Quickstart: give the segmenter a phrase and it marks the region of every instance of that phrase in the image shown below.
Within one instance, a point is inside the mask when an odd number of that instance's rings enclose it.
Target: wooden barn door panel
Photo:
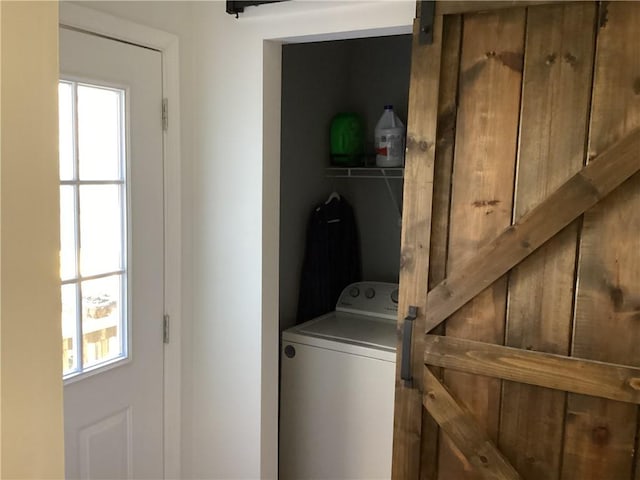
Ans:
[[[393,478],[460,480],[487,478],[640,480],[637,439],[638,405],[522,384],[493,377],[459,371],[482,373],[487,364],[453,368],[454,343],[440,342],[431,334],[476,341],[468,347],[489,353],[491,344],[640,367],[640,172],[604,199],[589,186],[589,168],[574,177],[590,159],[599,157],[606,193],[640,166],[640,136],[636,133],[614,149],[609,148],[640,126],[640,45],[635,34],[640,28],[640,3],[609,3],[581,2],[506,8],[506,3],[490,2],[482,6],[490,12],[436,16],[433,46],[414,45],[409,111],[400,287],[402,315],[410,305],[418,307],[411,358],[413,382],[397,379]],[[473,3],[436,3],[436,12],[469,12]],[[560,357],[535,357],[555,368],[570,368]],[[519,350],[497,350],[509,367]],[[581,390],[567,380],[566,390],[599,393],[598,388]],[[420,369],[425,358],[444,368]],[[526,382],[536,375],[513,375],[503,377]],[[558,382],[545,380],[530,383],[558,388]],[[603,372],[635,371],[610,365]],[[585,364],[591,372],[599,371],[599,364]],[[555,371],[554,379],[571,378]],[[403,352],[398,348],[398,373]],[[433,351],[424,358],[425,344]]]
[[[528,10],[518,161],[514,216],[516,222],[583,167],[591,91],[596,10],[594,3],[537,7]],[[580,221],[576,220],[510,272],[505,345],[525,349],[569,355],[573,307],[573,287]],[[563,422],[566,396],[564,392],[506,381],[503,385],[499,445],[524,478],[554,480],[559,478],[562,455]]]
[[[418,307],[418,316],[413,322],[413,332],[424,332],[424,316],[426,300],[424,293],[428,289],[429,254],[431,231],[431,210],[433,191],[434,167],[442,42],[442,17],[436,17],[432,45],[418,45],[418,21],[414,22],[409,103],[411,107],[408,114],[407,133],[407,150],[405,162],[405,176],[403,196],[403,220],[401,244],[399,312],[401,316],[407,313],[410,306]],[[417,478],[420,472],[422,420],[423,413],[422,400],[423,336],[414,333],[411,352],[407,352],[411,363],[411,371],[421,373],[410,381],[401,380],[402,357],[404,353],[402,343],[398,343],[394,425],[394,440],[392,470],[392,478]],[[401,333],[404,326],[401,320],[398,326]]]
[[[431,223],[432,227],[428,283],[429,290],[446,278],[449,228],[451,184],[454,150],[458,83],[460,63],[460,50],[462,30],[462,17],[457,14],[444,17],[441,67],[437,122],[436,153],[434,173],[432,219]],[[437,425],[431,416],[423,408],[422,419],[421,458],[421,479],[426,480],[435,480],[437,476],[438,441],[439,433]],[[444,325],[439,325],[433,333],[444,334]],[[439,379],[442,375],[442,370],[433,368],[433,372]]]
[[[581,239],[572,351],[572,356],[635,366],[640,366],[640,175],[636,175],[584,215]],[[640,42],[638,35],[640,24],[640,4],[636,2],[607,2],[602,5],[599,17],[588,157],[593,158],[612,144],[640,126]],[[562,479],[568,480],[632,478],[636,448],[637,406],[571,394],[568,399]]]
[[[464,20],[460,68],[459,102],[457,116],[452,186],[447,271],[453,271],[461,267],[471,251],[493,239],[511,223],[514,165],[516,155],[525,21],[525,8],[502,10],[485,14],[469,16]],[[493,343],[502,343],[504,336],[504,318],[506,303],[506,277],[489,287],[447,320],[445,334]],[[450,392],[463,401],[492,441],[497,442],[499,411],[494,406],[500,402],[501,381],[452,371],[444,371],[444,381]],[[439,460],[439,478],[451,479],[474,478],[473,470],[446,435],[440,438]]]

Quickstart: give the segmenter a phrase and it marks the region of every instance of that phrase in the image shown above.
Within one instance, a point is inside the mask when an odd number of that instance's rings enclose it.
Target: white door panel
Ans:
[[[162,320],[164,307],[163,222],[163,180],[161,107],[162,91],[162,73],[161,54],[157,51],[67,29],[60,28],[60,64],[61,78],[124,89],[126,98],[125,116],[127,140],[126,155],[128,194],[128,246],[127,250],[128,292],[128,358],[106,369],[93,372],[65,384],[65,441],[67,478],[153,478],[163,478],[163,353]]]

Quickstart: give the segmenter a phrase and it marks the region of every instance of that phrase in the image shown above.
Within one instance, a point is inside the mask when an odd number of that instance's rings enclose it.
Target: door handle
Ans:
[[[404,319],[401,367],[401,379],[405,381],[405,386],[412,387],[411,362],[411,355],[412,339],[413,323],[417,316],[418,307],[414,306],[409,306],[408,314]]]

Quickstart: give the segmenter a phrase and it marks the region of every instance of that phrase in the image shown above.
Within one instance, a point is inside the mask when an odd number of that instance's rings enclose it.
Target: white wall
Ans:
[[[63,478],[64,472],[62,402],[62,354],[60,312],[59,261],[57,95],[58,73],[57,49],[58,39],[58,12],[56,2],[4,2],[0,3],[1,111],[1,199],[0,301],[1,339],[0,382],[2,395],[0,416],[1,462],[0,478],[12,479],[33,478]]]
[[[214,323],[213,333],[221,338],[236,331],[248,342],[242,352],[236,342],[228,343],[221,358],[237,358],[229,365],[240,364],[243,356],[249,361],[240,372],[246,376],[236,388],[233,370],[218,372],[214,381],[203,385],[196,402],[205,401],[221,387],[229,386],[235,394],[218,405],[233,412],[224,429],[230,433],[231,444],[221,470],[222,476],[274,478],[276,474],[277,440],[274,420],[277,413],[278,310],[272,301],[261,310],[261,296],[277,298],[277,264],[272,264],[278,250],[277,231],[269,227],[279,224],[277,196],[270,190],[258,191],[264,177],[266,184],[273,185],[279,175],[279,136],[261,134],[268,130],[280,107],[272,98],[262,96],[263,74],[271,63],[280,61],[278,49],[264,47],[264,40],[319,35],[356,30],[365,31],[411,25],[414,14],[414,2],[292,2],[247,9],[247,16],[238,20],[221,13],[219,4],[197,3],[196,10],[203,34],[202,44],[207,46],[202,62],[196,62],[203,70],[201,77],[211,87],[208,98],[211,116],[197,127],[209,133],[226,124],[229,112],[233,111],[229,133],[240,127],[241,135],[236,142],[225,142],[209,136],[203,160],[216,162],[217,168],[226,165],[227,175],[202,175],[218,187],[206,190],[205,201],[196,203],[207,207],[195,217],[214,219],[218,216],[234,224],[226,239],[221,235],[211,237],[214,248],[204,243],[196,250],[202,254],[206,248],[213,266],[228,263],[231,258],[239,261],[213,278],[207,274],[207,281],[228,286],[220,299],[232,298],[235,305],[247,300],[242,311],[228,322]],[[228,305],[217,305],[216,298],[201,299],[202,314],[211,309],[219,313],[212,318],[224,318]],[[206,460],[204,451],[193,461],[195,475],[206,472],[215,465],[214,459]],[[260,447],[259,463],[246,463],[246,471],[236,469],[245,452],[249,454]],[[230,195],[239,208],[234,212],[226,212],[219,202]],[[262,413],[262,437],[254,437],[250,432],[258,427],[253,412]],[[239,293],[235,288],[246,283],[246,290]],[[250,236],[241,245],[236,242],[246,236]],[[197,192],[205,192],[204,188],[195,187]],[[261,156],[263,142],[265,156]]]
[[[351,36],[367,36],[385,28],[387,33],[407,33],[414,15],[415,1],[288,2],[251,8],[238,20],[226,13],[224,1],[168,4],[157,2],[86,3],[92,7],[180,35],[181,47],[181,93],[183,128],[183,264],[184,272],[183,305],[183,478],[275,478],[277,469],[278,277],[280,70],[280,39],[303,37],[308,40],[329,35],[342,36],[344,32],[359,31]]]

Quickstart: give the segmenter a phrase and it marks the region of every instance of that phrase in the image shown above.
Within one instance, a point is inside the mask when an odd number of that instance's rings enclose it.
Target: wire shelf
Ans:
[[[387,168],[373,167],[326,167],[326,177],[333,178],[404,178],[404,168],[402,167]]]

